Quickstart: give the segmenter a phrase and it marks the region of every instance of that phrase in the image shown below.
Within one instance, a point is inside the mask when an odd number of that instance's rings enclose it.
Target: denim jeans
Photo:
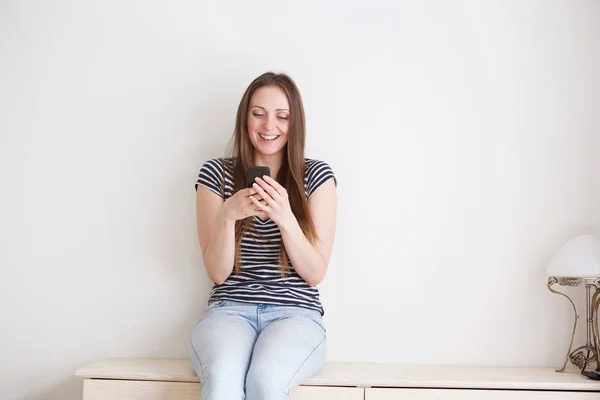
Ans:
[[[189,355],[192,367],[201,380],[201,400],[274,400],[287,399],[289,391],[310,377],[323,366],[326,356],[326,332],[321,315],[318,311],[298,307],[245,303],[229,301],[217,301],[210,305],[193,330],[190,337]]]

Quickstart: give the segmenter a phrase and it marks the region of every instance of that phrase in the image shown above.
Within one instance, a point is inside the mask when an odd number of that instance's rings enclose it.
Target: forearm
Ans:
[[[233,270],[235,253],[235,220],[227,219],[224,215],[222,207],[217,215],[212,234],[207,246],[206,250],[203,255],[203,259],[209,278],[214,282],[221,285],[229,276]]]
[[[327,265],[325,260],[316,247],[311,244],[303,232],[295,217],[290,223],[280,228],[283,243],[285,247],[288,257],[297,273],[311,286],[315,286],[323,280]]]

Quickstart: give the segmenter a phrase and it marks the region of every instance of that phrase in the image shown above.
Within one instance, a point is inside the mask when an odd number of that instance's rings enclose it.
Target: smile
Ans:
[[[271,141],[274,140],[280,136],[281,135],[267,135],[259,134],[260,137],[267,141]]]

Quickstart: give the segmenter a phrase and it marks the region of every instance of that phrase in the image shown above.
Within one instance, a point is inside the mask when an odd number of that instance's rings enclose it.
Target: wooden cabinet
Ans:
[[[505,390],[472,390],[450,389],[406,389],[387,388],[383,389],[366,389],[365,394],[365,400],[600,400],[600,392],[595,393],[591,392],[525,391]]]
[[[588,379],[577,373],[558,373],[549,368],[512,368],[410,365],[359,363],[328,363],[316,374],[290,393],[289,400],[600,400],[600,382]],[[199,380],[186,359],[113,359],[99,362],[78,370],[76,375],[83,378],[83,400],[201,400]]]
[[[198,383],[184,382],[168,382],[125,380],[85,379],[84,383],[83,400],[200,400],[200,387]],[[296,388],[290,393],[289,400],[363,400],[364,390],[359,388],[321,387],[301,386]]]
[[[289,400],[364,400],[364,390],[360,388],[325,387],[312,386],[300,386],[290,392]]]
[[[169,382],[147,381],[124,380],[84,379],[83,400],[186,400],[200,400],[200,394],[198,383],[180,382]]]

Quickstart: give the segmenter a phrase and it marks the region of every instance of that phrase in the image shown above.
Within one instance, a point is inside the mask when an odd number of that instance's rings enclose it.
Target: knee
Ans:
[[[289,391],[288,382],[283,382],[277,374],[276,371],[263,369],[264,368],[251,368],[246,378],[245,389],[247,400],[280,400],[287,399]]]
[[[200,359],[192,342],[190,342],[189,351],[189,357],[191,365],[196,374],[200,378],[201,400],[239,400],[244,398],[244,370],[234,368],[235,363],[231,363],[224,359],[213,360],[212,362],[203,364]]]
[[[244,398],[244,381],[243,376],[234,376],[229,368],[217,365],[202,367],[200,378],[201,400],[239,400]]]

